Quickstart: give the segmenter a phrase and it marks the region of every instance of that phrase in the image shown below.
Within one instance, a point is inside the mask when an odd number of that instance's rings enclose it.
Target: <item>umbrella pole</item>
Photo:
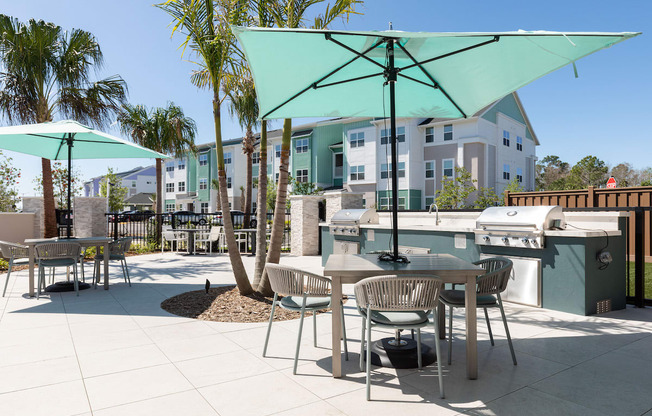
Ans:
[[[392,228],[393,258],[395,262],[399,258],[398,237],[398,164],[397,149],[396,126],[395,89],[395,83],[397,79],[397,73],[394,64],[394,41],[390,39],[387,43],[388,61],[387,73],[386,78],[389,85],[390,109],[390,121],[391,159],[392,167],[391,171],[392,177]]]
[[[69,133],[67,141],[68,151],[68,176],[67,180],[68,184],[67,193],[67,209],[68,213],[66,234],[68,239],[72,238],[71,237],[71,216],[72,212],[71,207],[71,190],[72,158],[72,151],[73,143],[72,134]]]

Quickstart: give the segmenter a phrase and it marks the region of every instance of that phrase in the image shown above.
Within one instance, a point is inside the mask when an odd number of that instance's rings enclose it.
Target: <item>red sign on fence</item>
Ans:
[[[614,177],[612,175],[607,182],[606,187],[607,188],[616,188],[616,181]]]

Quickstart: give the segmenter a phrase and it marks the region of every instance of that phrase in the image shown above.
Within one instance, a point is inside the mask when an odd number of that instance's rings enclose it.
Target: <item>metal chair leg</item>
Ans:
[[[452,359],[452,333],[453,313],[453,306],[449,307],[449,324],[448,349],[448,365],[451,365]]]
[[[305,310],[307,297],[308,296],[304,295],[302,305],[300,319],[299,324],[299,328],[296,347],[294,363],[293,374],[296,375],[298,363],[298,358],[299,356],[301,339],[303,327],[303,323],[305,314]]]
[[[317,311],[313,311],[313,339],[315,349],[317,346],[317,331],[316,327],[317,321],[316,317],[317,315]]]
[[[37,299],[41,298],[40,297],[41,289],[43,283],[44,275],[44,270],[39,261],[38,269],[38,273],[37,292]]]
[[[420,369],[422,368],[422,364],[421,339],[421,333],[420,328],[416,328],[417,338],[417,352],[418,358],[417,356],[418,362],[418,368]]]
[[[274,316],[276,304],[277,303],[278,295],[276,292],[274,295],[272,306],[272,310],[270,316],[268,327],[265,340],[263,352],[262,356],[265,357],[267,349],[269,339],[271,331],[272,324]]]
[[[489,319],[488,314],[487,308],[482,308],[484,309],[484,313],[487,325],[488,331],[490,337],[491,345],[494,346],[494,340],[490,323]]]
[[[8,269],[8,274],[7,272],[6,280],[2,296],[5,297],[6,292],[12,269],[13,263],[13,257],[12,257],[9,262]]]
[[[75,262],[73,266],[73,274],[74,286],[76,294],[76,296],[79,296],[79,289],[78,274],[77,263]]]
[[[128,284],[131,287],[130,275],[129,272],[126,260],[126,258],[121,261],[124,263],[124,269],[126,273],[126,276]]]
[[[366,397],[367,401],[370,401],[370,381],[371,359],[371,319],[370,321],[371,315],[371,308],[368,307],[366,321],[367,319],[367,335],[366,364]]]
[[[440,395],[443,400],[444,396],[444,392],[443,377],[441,363],[440,343],[439,336],[439,324],[438,319],[434,319],[433,322],[435,334],[434,343],[435,341],[435,346],[437,357],[437,367],[439,383],[440,391]],[[433,310],[433,314],[435,314],[435,310]]]
[[[504,325],[507,338],[514,366],[515,365],[517,365],[517,362],[510,334],[508,327],[506,318],[500,294],[497,294],[498,304],[499,302],[499,307]]]
[[[359,367],[360,371],[364,371],[364,362],[365,340],[365,335],[366,319],[362,319],[362,323],[360,347],[360,352]]]

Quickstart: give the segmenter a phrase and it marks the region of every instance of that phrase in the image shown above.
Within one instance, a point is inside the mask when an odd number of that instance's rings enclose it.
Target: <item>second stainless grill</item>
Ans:
[[[376,211],[372,209],[345,209],[337,212],[333,215],[329,229],[329,233],[333,235],[343,235],[358,236],[360,233],[360,224],[378,224],[379,220],[379,217]]]
[[[541,249],[545,246],[544,230],[565,228],[565,219],[561,206],[538,206],[516,207],[508,207],[491,207],[484,210],[476,220],[475,241],[477,245],[512,247],[532,249]]]

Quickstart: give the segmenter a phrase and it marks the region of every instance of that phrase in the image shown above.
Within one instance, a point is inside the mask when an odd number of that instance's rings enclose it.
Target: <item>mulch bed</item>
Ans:
[[[267,322],[270,316],[273,297],[264,297],[257,293],[245,296],[240,295],[236,285],[209,288],[208,294],[205,290],[186,292],[167,299],[161,303],[161,308],[175,315],[203,320],[222,322],[235,322],[244,323]],[[274,321],[282,321],[300,318],[300,313],[276,307]],[[306,312],[305,316],[312,316],[311,312]],[[324,309],[317,312],[322,313],[328,311]]]

